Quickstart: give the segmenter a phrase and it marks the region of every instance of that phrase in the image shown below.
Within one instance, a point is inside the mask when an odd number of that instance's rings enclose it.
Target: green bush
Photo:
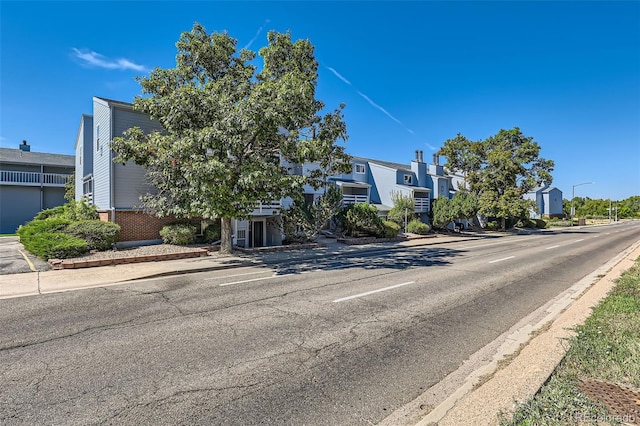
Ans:
[[[33,220],[44,220],[56,218],[59,219],[66,219],[74,221],[89,220],[98,220],[99,216],[96,207],[88,204],[83,201],[72,201],[66,204],[42,211],[35,216]]]
[[[95,220],[81,220],[83,221],[73,222],[66,228],[65,233],[82,239],[86,241],[89,250],[108,250],[112,248],[114,244],[118,241],[120,232],[120,226],[114,223]]]
[[[527,218],[522,218],[524,219],[520,219],[517,223],[516,226],[524,228],[536,228],[536,224],[535,220]]]
[[[430,229],[430,226],[418,220],[414,220],[410,222],[409,222],[407,226],[407,232],[421,235],[425,235],[429,233]]]
[[[501,229],[501,225],[496,221],[492,221],[488,222],[485,229],[489,231],[495,231]]]
[[[385,221],[383,222],[384,228],[384,236],[387,238],[393,238],[397,236],[400,229],[400,225],[392,221]]]
[[[62,259],[66,258],[79,256],[87,252],[87,242],[81,239],[61,232],[46,232],[33,235],[23,242],[25,249],[45,260],[56,258]]]
[[[196,239],[196,227],[192,225],[184,223],[177,223],[165,226],[161,229],[160,234],[164,243],[168,244],[185,245],[194,243]]]
[[[384,227],[382,218],[378,216],[378,212],[375,206],[364,203],[357,203],[349,206],[344,217],[344,225],[347,235],[354,236],[384,236]]]
[[[538,229],[545,229],[547,226],[547,222],[544,220],[540,219],[536,219],[535,222],[535,227]]]
[[[63,218],[66,210],[64,206],[58,206],[53,208],[40,211],[34,218],[33,220],[43,220],[53,218]]]
[[[72,222],[68,219],[52,218],[45,220],[34,220],[18,228],[17,233],[20,238],[20,242],[26,247],[29,239],[44,233],[51,233],[64,232]]]
[[[212,243],[221,239],[221,226],[219,222],[215,222],[210,224],[205,228],[203,238],[205,243]]]

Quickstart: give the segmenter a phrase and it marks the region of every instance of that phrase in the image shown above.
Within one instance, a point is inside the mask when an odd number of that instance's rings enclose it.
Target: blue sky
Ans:
[[[617,2],[481,2],[363,2],[264,2],[177,2],[165,1],[109,2],[1,1],[0,114],[0,146],[16,148],[25,138],[34,151],[72,154],[81,114],[91,112],[93,95],[131,102],[141,89],[134,78],[156,67],[175,66],[175,41],[198,20],[209,31],[225,31],[238,40],[238,46],[256,50],[265,45],[267,30],[290,31],[294,39],[308,38],[315,47],[316,57],[320,63],[318,96],[331,110],[344,101],[349,140],[345,143],[349,154],[408,164],[420,148],[428,161],[446,139],[460,133],[475,141],[516,126],[542,146],[541,156],[555,161],[554,184],[570,199],[574,184],[595,181],[575,188],[575,195],[617,200],[640,194],[640,1]]]

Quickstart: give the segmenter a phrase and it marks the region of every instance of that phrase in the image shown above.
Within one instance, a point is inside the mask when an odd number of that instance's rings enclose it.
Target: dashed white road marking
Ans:
[[[556,245],[548,247],[547,246],[546,250],[552,249],[560,247],[560,245]]]
[[[342,298],[337,299],[332,302],[336,303],[341,302],[353,299],[362,297],[380,292],[386,291],[415,283],[415,281],[409,281],[411,282],[407,282],[387,287],[358,294]]]
[[[579,240],[575,240],[575,242],[580,242],[585,240],[583,239],[577,239]]]
[[[284,274],[282,275],[274,275],[267,277],[257,278],[246,280],[232,282],[219,284],[220,287],[233,285],[245,283],[254,282],[262,280],[266,280],[293,275],[294,274]]]
[[[509,256],[507,257],[495,260],[488,262],[489,263],[495,263],[510,259],[514,258],[516,256]]]
[[[216,277],[206,278],[202,280],[204,281],[219,280],[225,278],[243,276],[249,275],[262,274],[272,272],[272,270],[266,270],[262,271],[258,271],[243,273]]]

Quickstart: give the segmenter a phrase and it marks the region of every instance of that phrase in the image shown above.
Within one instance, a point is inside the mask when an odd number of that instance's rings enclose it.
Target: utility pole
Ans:
[[[575,213],[574,205],[575,191],[575,187],[578,186],[590,184],[594,184],[596,182],[586,182],[582,183],[576,184],[572,186],[572,193],[571,212],[571,225],[569,226],[573,226],[573,221]]]

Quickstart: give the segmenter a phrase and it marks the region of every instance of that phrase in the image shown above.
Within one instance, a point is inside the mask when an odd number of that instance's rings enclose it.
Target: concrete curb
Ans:
[[[486,425],[494,425],[499,423],[499,413],[512,413],[516,403],[525,401],[536,393],[548,379],[565,355],[568,348],[562,343],[572,335],[575,326],[584,322],[591,314],[592,307],[605,297],[614,286],[614,280],[634,264],[634,260],[640,256],[640,241],[613,259],[584,278],[571,288],[543,307],[546,315],[535,324],[527,324],[512,332],[497,350],[490,363],[470,373],[463,385],[437,406],[418,422],[416,426],[454,426],[463,424]],[[500,362],[510,357],[514,356],[507,365],[500,368]],[[489,377],[483,384],[482,379]]]

